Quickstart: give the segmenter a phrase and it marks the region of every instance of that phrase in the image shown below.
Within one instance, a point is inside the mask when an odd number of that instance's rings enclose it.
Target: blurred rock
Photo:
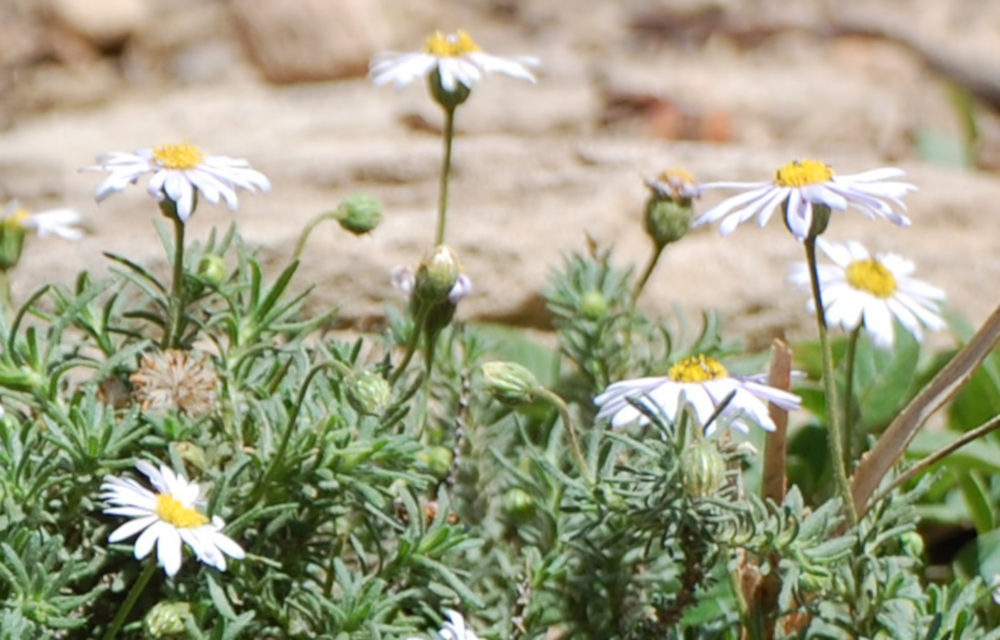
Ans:
[[[376,11],[377,5],[365,0],[299,0],[295,2],[275,2],[271,0],[232,0],[232,9],[249,54],[257,63],[268,80],[278,83],[325,80],[364,75],[370,58],[384,39],[382,24]]]
[[[50,0],[50,8],[53,18],[68,29],[84,37],[100,49],[106,49],[119,45],[141,27],[150,15],[148,4],[143,0]]]

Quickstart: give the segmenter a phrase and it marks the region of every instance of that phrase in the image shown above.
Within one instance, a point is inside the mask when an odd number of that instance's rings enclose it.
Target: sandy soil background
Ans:
[[[461,305],[463,317],[541,328],[549,323],[538,293],[563,252],[583,249],[587,235],[615,246],[619,261],[645,262],[650,247],[640,225],[645,178],[679,164],[703,180],[767,180],[776,168],[795,158],[820,157],[844,174],[890,164],[904,168],[919,190],[908,199],[914,226],[904,230],[851,213],[836,217],[828,237],[861,240],[877,251],[894,250],[917,260],[919,276],[947,289],[951,305],[977,323],[1000,301],[1000,124],[1000,3],[983,0],[871,0],[863,2],[660,0],[471,0],[464,2],[400,0],[0,0],[0,198],[17,198],[34,210],[70,205],[87,216],[90,234],[75,245],[56,238],[33,239],[13,284],[18,297],[45,281],[69,282],[79,268],[105,273],[107,250],[165,266],[151,223],[156,210],[142,189],[133,189],[97,205],[92,195],[102,176],[78,171],[103,151],[127,150],[187,139],[211,152],[248,158],[274,182],[270,195],[241,194],[238,214],[203,205],[189,227],[192,240],[233,221],[275,269],[287,259],[305,222],[358,190],[381,199],[387,219],[372,236],[356,239],[333,225],[320,227],[304,254],[302,283],[317,282],[315,305],[339,304],[346,324],[363,324],[381,315],[384,300],[394,296],[387,274],[395,265],[416,263],[432,241],[440,154],[440,112],[420,84],[401,91],[374,87],[365,77],[366,62],[376,50],[416,50],[431,31],[464,28],[490,53],[536,55],[542,60],[537,86],[498,76],[484,81],[459,113],[449,237],[475,284],[475,295]],[[776,221],[764,230],[750,225],[723,239],[714,228],[699,229],[667,251],[642,303],[651,311],[721,309],[728,328],[764,345],[775,334],[803,335],[805,296],[784,283],[789,263],[801,259],[801,248]],[[955,87],[971,88],[978,138],[970,146]]]

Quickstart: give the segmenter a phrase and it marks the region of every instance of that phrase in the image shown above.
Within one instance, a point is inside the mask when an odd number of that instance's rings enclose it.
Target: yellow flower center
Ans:
[[[458,57],[473,52],[479,51],[480,49],[476,42],[464,30],[458,30],[456,34],[451,35],[447,35],[439,31],[428,37],[425,44],[425,51],[430,54],[439,57]]]
[[[674,364],[668,371],[668,376],[673,382],[700,383],[729,376],[728,372],[724,366],[716,359],[702,355],[688,357]]]
[[[683,168],[671,168],[661,173],[658,179],[663,182],[671,184],[694,184],[696,181],[693,175]]]
[[[156,514],[162,520],[178,528],[192,528],[201,526],[210,522],[207,517],[195,510],[185,506],[170,494],[158,494],[157,499]]]
[[[157,163],[163,167],[168,169],[183,170],[195,168],[200,165],[204,158],[204,153],[198,146],[183,142],[185,143],[168,144],[154,148],[153,156]]]
[[[875,259],[851,262],[846,269],[846,278],[849,285],[856,289],[868,292],[879,298],[888,298],[897,290],[896,280],[892,272]]]
[[[790,163],[779,169],[776,174],[776,183],[782,187],[798,187],[825,182],[831,180],[834,174],[831,168],[821,161],[808,159]]]
[[[30,212],[24,208],[20,208],[16,210],[2,221],[3,226],[12,229],[25,229],[24,221],[30,216]]]

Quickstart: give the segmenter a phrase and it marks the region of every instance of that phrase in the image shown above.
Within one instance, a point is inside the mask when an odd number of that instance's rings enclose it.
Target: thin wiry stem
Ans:
[[[828,336],[827,325],[818,274],[818,265],[816,257],[816,235],[810,234],[804,242],[810,277],[818,331],[822,351],[823,379],[828,420],[828,437],[830,445],[831,463],[838,491],[842,499],[851,523],[856,524],[858,519],[844,462],[844,451],[842,437],[844,423],[840,411],[841,407],[838,398],[832,349]]]
[[[448,197],[451,163],[454,129],[454,119],[455,107],[445,107],[445,126],[443,134],[444,150],[440,179],[439,191],[438,220],[435,245],[444,244],[448,201]]]

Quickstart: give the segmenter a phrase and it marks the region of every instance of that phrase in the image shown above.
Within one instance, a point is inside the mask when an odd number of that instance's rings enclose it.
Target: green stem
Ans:
[[[13,312],[13,304],[11,283],[8,270],[0,270],[0,305],[2,305],[2,312],[6,318],[9,314]]]
[[[118,610],[107,631],[104,636],[104,640],[111,640],[115,638],[135,604],[150,580],[157,566],[155,562],[151,560],[146,563],[145,568],[133,585],[125,601]]]
[[[861,324],[850,333],[846,357],[846,367],[845,396],[843,401],[844,409],[843,415],[845,429],[842,434],[845,445],[845,454],[844,463],[846,469],[854,458],[855,439],[852,435],[851,429],[853,410],[853,386],[856,358],[857,344],[861,329]]]
[[[318,373],[327,368],[338,369],[332,360],[315,365],[307,374],[301,385],[294,405],[288,417],[282,438],[272,460],[251,493],[250,505],[255,504],[260,498],[263,491],[270,479],[281,465],[289,443],[309,386]]]
[[[389,380],[390,385],[394,385],[405,370],[412,358],[416,350],[428,313],[426,310],[420,310],[416,316],[413,328],[413,332],[407,345],[407,349],[403,359],[400,364],[390,377]]]
[[[435,245],[444,244],[448,199],[448,194],[453,140],[454,134],[454,119],[455,107],[445,107],[444,152],[440,178],[437,233]]]
[[[185,304],[185,298],[183,282],[184,274],[184,246],[185,224],[178,216],[171,216],[174,226],[174,243],[172,281],[170,300],[170,321],[162,345],[162,349],[169,349],[176,348],[179,341],[181,326]]]
[[[655,268],[661,255],[666,245],[660,245],[655,248],[645,269],[642,275],[638,281],[633,291],[633,308],[636,303]]]
[[[543,387],[539,387],[534,391],[538,396],[555,406],[559,412],[562,420],[566,428],[570,441],[572,451],[578,465],[581,473],[585,478],[590,486],[594,486],[596,482],[590,471],[581,447],[574,422],[569,412],[566,402],[557,394]]]
[[[321,223],[326,220],[331,219],[336,220],[340,218],[340,214],[339,210],[334,210],[319,214],[308,223],[303,230],[296,245],[293,255],[293,260],[298,260],[303,252],[307,241],[314,229]]]
[[[828,437],[830,445],[831,463],[839,494],[852,524],[856,524],[858,519],[844,462],[843,444],[841,435],[843,431],[843,423],[838,400],[832,347],[828,336],[827,325],[818,274],[818,263],[816,257],[816,236],[811,234],[804,241],[805,248],[810,277],[818,331],[822,350],[823,378],[828,419]]]

